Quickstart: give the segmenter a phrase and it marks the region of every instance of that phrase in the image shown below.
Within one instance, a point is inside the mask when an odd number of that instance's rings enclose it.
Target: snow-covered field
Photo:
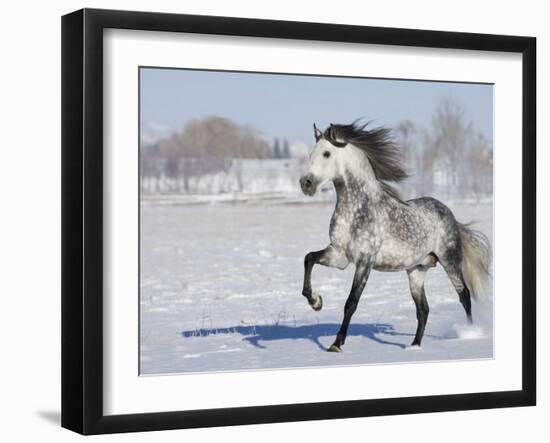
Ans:
[[[152,374],[365,364],[437,360],[493,358],[493,313],[492,288],[487,303],[473,305],[474,326],[467,326],[465,314],[456,294],[440,265],[428,273],[425,289],[431,310],[421,349],[408,348],[416,328],[415,307],[409,292],[406,273],[381,273],[373,271],[351,324],[343,353],[329,353],[325,351],[332,342],[341,322],[344,304],[352,281],[353,266],[343,271],[316,266],[313,272],[313,291],[323,294],[324,306],[321,312],[314,312],[301,295],[304,254],[325,247],[328,242],[328,227],[334,204],[320,201],[304,203],[299,199],[244,200],[232,203],[220,199],[214,204],[182,199],[153,199],[142,200],[141,218],[140,369],[142,374]],[[447,202],[460,221],[477,220],[476,227],[492,238],[492,201]]]

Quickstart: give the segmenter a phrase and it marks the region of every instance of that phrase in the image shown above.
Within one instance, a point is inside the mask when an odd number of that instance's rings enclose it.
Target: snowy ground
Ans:
[[[437,360],[493,358],[493,326],[492,289],[488,303],[473,305],[474,326],[468,327],[463,309],[443,270],[439,266],[429,272],[426,285],[430,314],[421,350],[408,348],[416,328],[415,307],[409,292],[406,273],[372,273],[351,325],[343,354],[325,352],[338,330],[353,274],[353,266],[343,271],[316,266],[313,273],[313,290],[324,295],[323,311],[314,312],[301,295],[303,272],[303,256],[309,251],[324,248],[328,242],[328,227],[334,204],[323,202],[301,203],[297,200],[260,200],[206,204],[164,198],[143,200],[141,216],[141,250],[140,341],[141,374],[150,374],[323,366]],[[448,202],[460,221],[477,220],[476,227],[492,238],[492,206],[490,201],[478,202]]]

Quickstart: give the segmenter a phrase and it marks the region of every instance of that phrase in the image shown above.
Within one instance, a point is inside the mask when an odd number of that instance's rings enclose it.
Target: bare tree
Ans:
[[[413,173],[413,179],[416,183],[416,192],[425,195],[442,193],[446,195],[471,194],[478,196],[492,192],[492,145],[488,139],[475,130],[471,122],[467,120],[464,108],[452,98],[448,98],[441,101],[432,118],[431,126],[426,129],[419,129],[412,122],[407,120],[400,123],[396,128],[396,134],[408,164]]]
[[[404,120],[395,128],[396,140],[400,145],[404,158],[404,162],[407,167],[407,171],[410,175],[408,182],[408,186],[402,184],[402,187],[414,188],[418,188],[422,180],[422,174],[420,152],[418,146],[418,131],[414,123],[410,120]],[[408,193],[413,193],[411,188]]]
[[[289,143],[287,139],[285,139],[283,143],[282,153],[282,157],[287,159],[291,157]]]
[[[492,145],[483,134],[477,133],[472,137],[472,141],[469,148],[469,154],[467,157],[467,173],[466,178],[471,192],[477,197],[492,193],[493,177],[493,152]]]
[[[274,142],[273,149],[273,158],[279,159],[280,157],[281,159],[281,152],[280,143],[278,138],[276,138]]]

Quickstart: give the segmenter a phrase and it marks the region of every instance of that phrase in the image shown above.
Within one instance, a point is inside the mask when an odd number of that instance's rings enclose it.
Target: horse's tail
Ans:
[[[490,277],[490,267],[492,256],[490,243],[487,237],[483,233],[469,228],[469,224],[464,224],[458,223],[461,237],[462,257],[462,271],[465,282],[474,300],[479,301],[483,300],[486,294],[485,290]]]

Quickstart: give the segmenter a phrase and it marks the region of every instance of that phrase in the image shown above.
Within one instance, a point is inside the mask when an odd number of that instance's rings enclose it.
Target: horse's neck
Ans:
[[[349,173],[345,173],[342,177],[334,181],[334,184],[337,196],[337,200],[336,209],[346,209],[346,213],[350,211],[353,213],[359,210],[364,211],[368,211],[371,205],[379,203],[384,195],[380,185],[374,177],[363,176],[359,177]]]

